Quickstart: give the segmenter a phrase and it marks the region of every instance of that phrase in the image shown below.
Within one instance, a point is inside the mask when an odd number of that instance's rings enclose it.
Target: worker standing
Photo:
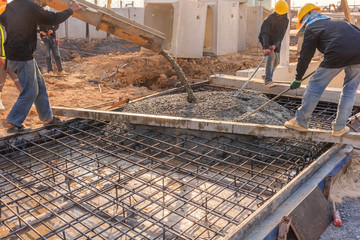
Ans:
[[[5,40],[5,31],[4,27],[0,24],[0,38],[1,43],[0,56],[0,110],[4,110],[5,108],[3,104],[2,105],[1,94],[6,81],[7,73],[11,77],[14,82],[15,85],[19,92],[23,91],[22,90],[22,87],[20,83],[16,74],[10,70],[8,66],[5,70],[5,58],[6,60],[4,44]],[[0,14],[1,14],[5,11],[6,5],[4,5],[0,7]]]
[[[285,127],[301,131],[307,131],[309,120],[313,111],[318,103],[323,92],[333,78],[338,75],[341,71],[345,70],[345,76],[336,117],[332,124],[332,136],[340,136],[350,131],[350,128],[346,126],[347,121],[351,114],[356,94],[360,81],[360,29],[350,23],[343,21],[332,21],[329,17],[324,16],[320,13],[321,9],[314,4],[308,3],[301,8],[298,14],[298,23],[297,27],[299,31],[304,33],[304,39],[297,66],[295,80],[290,84],[290,89],[295,89],[300,87],[302,78],[317,48],[324,55],[324,59],[313,75],[310,79],[302,100],[302,106],[297,110],[296,117],[284,123]]]
[[[275,5],[275,11],[266,18],[262,24],[260,32],[258,37],[261,44],[264,50],[265,56],[268,56],[265,72],[265,87],[273,87],[275,86],[272,80],[274,71],[279,64],[280,60],[280,55],[281,43],[283,39],[287,29],[289,22],[287,15],[289,8],[287,2],[283,0],[279,0]]]
[[[7,59],[7,63],[11,69],[16,73],[23,88],[23,89],[6,119],[5,125],[8,133],[17,133],[25,130],[22,124],[28,114],[33,103],[34,103],[40,119],[45,124],[58,124],[60,120],[54,117],[50,105],[45,83],[33,55],[37,44],[37,26],[41,24],[54,25],[59,24],[67,19],[75,11],[80,10],[80,6],[75,2],[71,3],[69,8],[61,12],[56,13],[44,10],[43,8],[30,0],[14,0],[7,5],[5,10],[0,16],[0,23],[5,27],[7,35],[5,43],[5,48]]]
[[[62,66],[59,47],[56,37],[56,35],[55,31],[58,29],[59,25],[40,25],[39,27],[40,31],[40,35],[45,47],[45,55],[47,67],[47,73],[50,74],[54,73],[52,65],[52,59],[51,54],[53,55],[57,68],[57,73],[58,75],[62,75],[65,73]]]
[[[62,66],[59,47],[58,42],[56,38],[56,33],[55,31],[59,28],[59,24],[53,25],[49,25],[41,24],[40,26],[39,24],[40,36],[41,38],[44,43],[45,49],[45,55],[47,67],[47,72],[48,74],[52,74],[54,73],[52,65],[52,59],[51,54],[54,57],[57,68],[57,73],[58,75],[62,75],[65,73],[62,67]],[[50,9],[47,5],[43,8],[46,10],[50,10]]]

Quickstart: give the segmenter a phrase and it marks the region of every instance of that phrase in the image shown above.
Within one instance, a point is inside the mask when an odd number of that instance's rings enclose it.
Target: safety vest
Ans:
[[[5,56],[5,50],[4,46],[5,40],[5,36],[3,27],[0,25],[1,37],[1,58],[3,59],[7,58]]]

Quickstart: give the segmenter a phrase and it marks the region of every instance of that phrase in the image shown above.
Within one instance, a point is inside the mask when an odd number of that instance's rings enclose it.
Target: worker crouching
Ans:
[[[340,136],[350,131],[346,125],[352,111],[355,98],[360,81],[360,29],[350,23],[343,21],[333,21],[328,17],[321,15],[319,7],[309,3],[304,5],[300,10],[298,14],[298,28],[300,32],[304,32],[304,39],[296,71],[296,79],[290,84],[290,89],[295,89],[300,87],[302,78],[317,48],[324,55],[324,59],[313,75],[310,79],[302,100],[302,106],[297,110],[296,117],[284,123],[285,127],[301,131],[307,131],[311,115],[319,101],[322,94],[332,79],[338,75],[341,71],[345,70],[345,77],[339,103],[336,117],[332,124],[332,136]]]

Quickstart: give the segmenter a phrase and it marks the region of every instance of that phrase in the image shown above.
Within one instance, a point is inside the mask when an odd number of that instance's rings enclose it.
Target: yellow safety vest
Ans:
[[[0,24],[1,38],[1,58],[5,59],[6,58],[5,56],[5,52],[4,45],[5,39],[4,30],[2,26]]]

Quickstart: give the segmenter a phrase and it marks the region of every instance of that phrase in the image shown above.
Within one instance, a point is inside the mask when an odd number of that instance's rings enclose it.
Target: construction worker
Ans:
[[[5,50],[7,59],[7,63],[11,70],[16,73],[23,89],[7,117],[4,125],[8,133],[18,133],[26,130],[22,124],[28,114],[33,103],[34,103],[40,119],[44,124],[49,125],[59,124],[60,120],[54,117],[50,105],[45,83],[33,55],[37,44],[37,26],[41,24],[54,25],[59,24],[71,16],[74,11],[80,10],[80,6],[74,2],[70,4],[69,8],[61,12],[56,13],[44,10],[43,8],[30,0],[14,0],[8,3],[6,9],[0,16],[0,22],[5,28],[7,35],[5,43]]]
[[[15,85],[20,93],[22,91],[22,87],[18,79],[16,74],[10,70],[11,69],[7,66],[6,70],[4,67],[6,57],[5,56],[4,41],[5,43],[5,31],[4,27],[0,24],[0,38],[1,43],[0,56],[0,110],[4,110],[5,108],[3,104],[2,105],[1,95],[6,79],[8,73],[10,77],[11,77],[15,84]],[[5,11],[6,5],[6,4],[0,7],[0,14],[1,14]]]
[[[343,21],[332,21],[329,17],[324,16],[320,13],[321,9],[313,4],[308,3],[301,8],[298,14],[298,23],[297,27],[299,31],[304,33],[304,39],[300,56],[298,60],[296,78],[290,85],[290,89],[296,89],[300,87],[301,81],[317,48],[324,55],[324,59],[313,75],[310,79],[302,100],[302,106],[297,110],[296,117],[284,123],[285,127],[301,131],[307,131],[309,120],[323,92],[333,78],[338,75],[341,71],[345,70],[345,77],[339,103],[336,117],[332,124],[332,136],[340,136],[350,131],[346,124],[352,110],[356,94],[360,81],[360,29],[350,23]]]
[[[287,2],[283,0],[279,0],[275,5],[275,11],[266,18],[262,24],[260,32],[258,37],[261,44],[264,50],[264,55],[268,57],[265,72],[265,87],[273,87],[275,86],[272,80],[274,72],[280,61],[280,54],[281,44],[289,23],[287,16],[289,9]]]
[[[65,73],[62,67],[62,66],[59,47],[56,37],[56,35],[55,31],[58,29],[59,25],[46,25],[42,24],[39,26],[40,32],[40,36],[43,42],[44,42],[45,50],[45,55],[47,67],[47,72],[48,74],[52,74],[54,73],[52,65],[52,61],[51,52],[52,52],[57,68],[57,73],[58,75],[62,75]],[[44,9],[46,10],[50,10],[50,9],[47,5]]]

